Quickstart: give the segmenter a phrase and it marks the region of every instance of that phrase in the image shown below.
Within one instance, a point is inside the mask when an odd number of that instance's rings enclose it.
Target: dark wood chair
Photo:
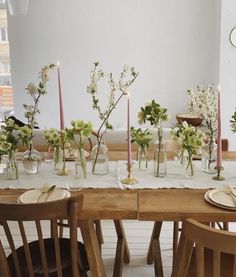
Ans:
[[[197,221],[189,219],[185,222],[183,222],[179,245],[178,244],[177,254],[175,258],[173,271],[172,273],[172,277],[183,277],[187,276],[206,277],[221,277],[219,276],[231,277],[236,276],[236,233],[216,229],[197,222]]]
[[[0,240],[0,271],[2,276],[7,277],[12,277],[45,276],[49,277],[76,276],[87,276],[87,272],[89,268],[84,246],[83,244],[77,241],[77,225],[79,212],[82,208],[83,200],[82,194],[75,197],[61,200],[41,203],[25,204],[14,204],[0,203],[0,222],[10,249],[10,254],[7,256],[7,247],[3,247],[3,239]],[[58,220],[67,220],[69,223],[69,238],[61,238],[59,235]],[[35,233],[37,239],[32,241],[32,233]],[[51,228],[44,228],[45,225]]]

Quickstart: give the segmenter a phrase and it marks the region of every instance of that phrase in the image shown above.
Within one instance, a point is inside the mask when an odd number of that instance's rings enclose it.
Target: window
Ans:
[[[1,29],[0,27],[0,41],[3,42],[7,42],[8,41],[7,28],[6,27],[2,27]]]
[[[0,62],[0,73],[10,73],[10,63],[8,63]]]
[[[0,120],[6,116],[7,116],[12,113],[14,109],[13,100],[13,94],[11,76],[10,60],[9,47],[7,27],[7,19],[6,0],[0,0],[0,55]]]

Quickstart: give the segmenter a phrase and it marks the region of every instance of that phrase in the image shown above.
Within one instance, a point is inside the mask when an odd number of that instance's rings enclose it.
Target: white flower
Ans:
[[[189,111],[191,114],[199,116],[203,118],[206,126],[209,131],[211,136],[214,136],[217,129],[217,92],[215,92],[212,85],[210,85],[206,88],[202,88],[201,86],[198,86],[196,90],[190,89],[187,92],[190,98]]]

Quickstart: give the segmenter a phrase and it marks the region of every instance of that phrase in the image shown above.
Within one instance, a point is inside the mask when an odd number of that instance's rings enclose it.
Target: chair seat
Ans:
[[[234,256],[230,254],[222,253],[221,256],[221,269],[220,276],[227,277],[232,277],[233,275],[233,270]],[[205,248],[204,255],[204,276],[209,277],[213,276],[213,250],[212,250]],[[188,275],[190,277],[195,277],[197,276],[196,271],[196,259],[195,250],[194,248],[193,253],[191,258],[190,265]]]
[[[59,238],[59,243],[62,250],[61,255],[63,276],[68,276],[68,277],[72,276],[71,268],[70,245],[70,240],[66,238]],[[55,253],[54,246],[54,242],[52,238],[44,239],[46,256],[49,270],[49,277],[57,277],[56,266]],[[35,277],[45,276],[43,274],[40,255],[39,245],[38,241],[34,241],[28,244],[31,253],[32,257],[32,261]],[[77,242],[80,255],[81,259],[81,263],[83,268],[80,269],[81,276],[87,276],[86,272],[89,270],[89,266],[84,246],[82,242]],[[23,245],[16,250],[19,258],[21,269],[22,267],[22,275],[25,277],[29,276],[27,268]],[[14,268],[13,257],[11,253],[7,258],[12,277],[16,276],[15,267]]]

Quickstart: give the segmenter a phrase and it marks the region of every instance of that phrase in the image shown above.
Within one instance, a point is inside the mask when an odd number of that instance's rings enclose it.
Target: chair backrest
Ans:
[[[189,219],[183,222],[182,230],[173,269],[172,277],[182,277],[189,276],[188,274],[192,264],[194,265],[194,276],[200,277],[207,276],[207,277],[212,276],[216,277],[225,276],[236,276],[236,233],[215,229],[191,219]],[[231,274],[229,275],[221,275],[225,270]],[[208,275],[204,275],[207,269],[208,271]],[[226,259],[226,263],[222,261]]]
[[[27,276],[35,276],[33,265],[35,259],[39,260],[42,276],[49,276],[49,265],[53,260],[55,264],[56,276],[63,276],[62,263],[64,247],[60,242],[61,238],[59,238],[57,221],[65,219],[69,222],[69,239],[67,239],[67,243],[71,267],[71,276],[80,276],[78,263],[79,259],[77,240],[77,221],[83,202],[83,195],[81,194],[73,198],[69,198],[56,201],[42,203],[22,204],[18,204],[0,203],[0,222],[2,226],[1,232],[0,249],[0,271],[3,277],[13,276],[11,265],[9,263],[9,258],[11,255],[11,260],[14,266],[14,270],[17,277],[19,276],[26,277],[25,273],[21,273],[27,266]],[[46,248],[46,241],[50,241],[49,249]],[[33,253],[37,249],[38,254],[37,258],[34,257],[35,253]],[[7,252],[10,247],[10,254],[7,259]],[[33,240],[38,244],[35,249]],[[8,242],[8,247],[2,246]],[[24,265],[22,261],[22,254],[24,257]],[[20,246],[22,252],[18,252]],[[49,263],[48,258],[52,260]]]

